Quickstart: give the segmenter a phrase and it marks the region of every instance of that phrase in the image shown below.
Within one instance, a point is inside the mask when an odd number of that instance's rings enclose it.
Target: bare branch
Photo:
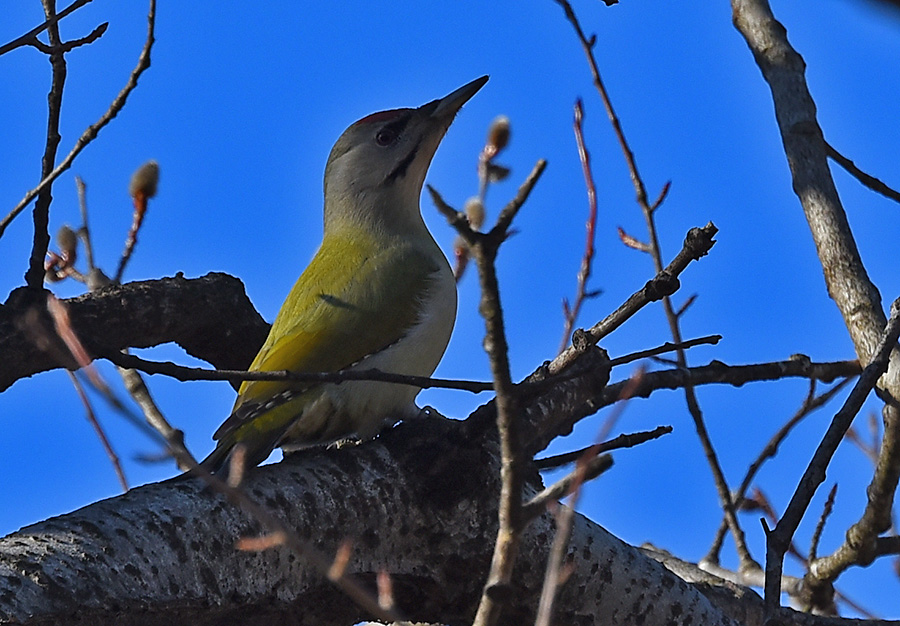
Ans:
[[[683,369],[679,368],[645,373],[632,395],[636,397],[648,397],[652,393],[661,389],[679,389],[689,383],[694,386],[709,384],[726,384],[741,386],[749,382],[778,380],[791,377],[808,378],[829,382],[839,378],[858,375],[861,370],[857,361],[842,361],[818,363],[803,359],[793,359],[785,361],[736,366],[714,361],[708,365]],[[602,391],[601,397],[597,399],[601,406],[607,406],[620,400],[621,390],[629,384],[629,379],[607,385]]]
[[[618,449],[629,448],[672,432],[672,426],[660,426],[653,430],[620,435],[608,441],[578,450],[535,460],[534,463],[537,469],[542,470],[549,469],[576,462],[580,458],[589,450],[596,450],[597,454],[606,453]]]
[[[688,349],[700,345],[716,345],[722,339],[722,335],[712,335],[683,341],[680,343],[674,344],[669,342],[657,347],[632,353],[621,357],[614,358],[610,360],[610,366],[613,367],[635,361],[640,359],[652,357],[668,352]]]
[[[97,419],[87,395],[81,383],[73,372],[67,372],[72,383],[85,409],[87,419],[94,429],[113,467],[124,493],[130,489],[118,456],[114,450],[104,430]]]
[[[594,56],[592,43],[585,35],[573,10],[567,0],[555,0],[563,9],[578,36],[588,61],[594,84],[602,101],[626,162],[635,191],[637,202],[645,218],[649,237],[648,244],[642,244],[632,237],[626,236],[620,228],[620,234],[627,245],[650,252],[657,274],[663,271],[662,253],[653,214],[667,193],[667,185],[652,208],[649,203],[645,185],[638,169],[636,160],[627,140],[602,79]],[[728,524],[734,538],[742,569],[758,569],[758,565],[751,556],[735,513],[729,489],[715,450],[709,437],[700,405],[689,383],[684,389],[687,406],[708,462]],[[668,296],[663,296],[662,301],[674,343],[680,343],[682,339],[678,317]],[[683,350],[677,350],[676,355],[679,367],[687,367],[686,358]]]
[[[20,47],[33,44],[37,39],[37,35],[54,25],[74,11],[91,2],[93,0],[76,0],[63,10],[50,17],[43,23],[12,41],[0,47],[0,56]]]
[[[835,483],[830,490],[824,507],[813,533],[808,554],[808,561],[814,561],[817,556],[818,548],[822,533],[824,530],[825,524],[833,509],[837,491],[837,484]]]
[[[256,371],[234,370],[212,370],[201,368],[183,366],[170,362],[159,362],[151,361],[129,354],[118,352],[112,352],[103,356],[120,367],[126,367],[152,374],[161,374],[183,381],[218,381],[241,382],[245,380],[294,381],[302,383],[338,383],[351,380],[369,380],[409,385],[423,388],[443,388],[461,390],[476,393],[493,390],[493,383],[475,381],[440,379],[421,376],[404,375],[372,369],[329,372]]]
[[[842,154],[829,143],[825,140],[825,145],[828,157],[835,161],[862,184],[872,190],[896,202],[900,202],[900,192],[893,189],[880,180],[864,172],[856,166],[854,162]]]
[[[703,227],[690,229],[685,238],[683,247],[667,267],[653,278],[640,290],[632,295],[615,311],[586,331],[585,338],[592,346],[612,332],[649,303],[660,299],[665,296],[673,294],[680,286],[678,277],[690,263],[704,257],[715,243],[714,237],[718,230],[711,222]],[[562,352],[548,366],[549,373],[554,374],[568,367],[583,351],[573,345]]]
[[[565,316],[563,334],[558,353],[562,353],[569,343],[571,334],[580,312],[585,299],[596,296],[598,292],[587,292],[587,282],[590,276],[594,254],[594,245],[597,217],[597,207],[596,188],[590,162],[590,155],[585,144],[583,132],[583,108],[582,101],[577,99],[574,108],[574,120],[573,124],[577,147],[588,196],[588,218],[586,224],[586,235],[585,248],[577,278],[576,296],[571,307],[565,302],[564,310]]]
[[[65,301],[75,330],[92,355],[105,355],[129,347],[147,347],[175,341],[190,354],[223,369],[238,369],[248,366],[266,338],[269,327],[252,306],[239,280],[224,274],[212,273],[196,279],[177,277],[115,285]],[[35,344],[33,334],[26,331],[27,320],[33,318],[48,328],[53,327],[45,312],[46,292],[39,292],[35,298],[25,287],[12,292],[6,304],[0,308],[0,361],[12,365],[0,369],[0,391],[19,379],[52,368],[74,366],[70,360],[61,360],[49,345],[42,348]]]
[[[0,222],[0,237],[2,237],[7,227],[30,203],[37,196],[46,189],[65,171],[69,168],[74,160],[86,146],[96,138],[102,128],[108,124],[123,108],[131,92],[136,88],[139,78],[150,65],[150,52],[154,42],[155,14],[156,0],[150,0],[148,14],[148,31],[146,40],[136,66],[132,72],[125,86],[115,98],[106,112],[93,124],[86,129],[78,139],[70,152],[59,164],[43,177],[38,186],[27,192],[21,201]],[[44,252],[40,253],[42,267],[43,261],[43,255],[46,250],[44,245]],[[40,288],[40,282],[36,282],[36,286]],[[37,254],[35,250],[32,259]]]
[[[434,202],[468,244],[479,273],[481,289],[480,311],[485,321],[485,350],[488,354],[496,393],[495,404],[497,428],[500,436],[501,468],[501,489],[498,515],[499,525],[490,573],[473,623],[477,626],[489,626],[497,623],[504,603],[498,600],[510,586],[522,529],[521,506],[524,456],[522,448],[519,419],[519,400],[511,378],[506,337],[498,283],[494,262],[500,245],[506,239],[511,222],[527,198],[546,166],[546,161],[541,160],[536,165],[514,197],[500,213],[494,227],[486,234],[473,231],[462,215],[449,207],[432,187],[428,187]]]
[[[764,463],[776,455],[780,446],[796,425],[816,410],[824,406],[853,379],[847,377],[833,386],[827,391],[817,396],[815,394],[817,379],[811,377],[809,391],[802,405],[795,413],[770,439],[756,458],[750,465],[735,493],[733,499],[735,503],[742,503],[751,483]],[[723,518],[710,549],[703,561],[711,563],[718,563],[720,550],[728,526]]]
[[[864,369],[857,382],[841,409],[837,412],[804,473],[782,517],[774,529],[767,533],[767,551],[765,597],[768,615],[773,615],[780,602],[781,577],[784,555],[817,487],[824,481],[827,466],[855,416],[883,373],[887,370],[890,356],[900,334],[900,298],[892,304],[890,318],[871,362]],[[845,543],[846,551],[859,550],[858,544],[853,548]],[[857,527],[848,530],[848,537],[852,535]],[[858,552],[853,556],[856,560],[860,556]]]

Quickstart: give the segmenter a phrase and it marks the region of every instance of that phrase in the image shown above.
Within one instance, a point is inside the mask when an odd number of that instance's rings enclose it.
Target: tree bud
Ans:
[[[74,259],[78,243],[78,239],[76,233],[67,225],[62,225],[58,231],[56,237],[56,241],[61,253],[62,259]]]
[[[159,176],[159,166],[155,160],[149,160],[138,168],[131,177],[129,188],[129,192],[132,197],[140,195],[146,198],[151,198],[156,195]]]
[[[464,206],[464,211],[467,217],[469,224],[473,230],[479,230],[483,224],[485,219],[485,208],[482,201],[477,197],[471,197],[466,202]]]
[[[508,117],[501,115],[495,118],[491,124],[487,139],[487,145],[491,147],[492,153],[495,155],[504,149],[508,145],[510,138],[510,121]]]

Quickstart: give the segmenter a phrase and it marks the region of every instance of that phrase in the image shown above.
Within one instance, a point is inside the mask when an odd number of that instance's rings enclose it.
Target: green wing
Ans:
[[[255,371],[331,372],[348,367],[398,341],[419,318],[424,293],[432,276],[440,267],[433,258],[405,244],[385,248],[349,243],[345,240],[326,240],[287,298],[274,322],[268,338],[249,369]],[[246,381],[242,385],[232,414],[213,436],[226,445],[226,439],[243,440],[242,433],[254,438],[263,433],[280,437],[297,413],[260,408],[281,393],[290,390],[303,391],[297,383]]]

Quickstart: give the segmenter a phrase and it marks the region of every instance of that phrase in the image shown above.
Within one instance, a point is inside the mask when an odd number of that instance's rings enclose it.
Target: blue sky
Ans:
[[[651,259],[619,243],[616,226],[643,240],[645,233],[627,173],[572,29],[554,1],[494,2],[286,3],[224,4],[202,12],[190,3],[160,2],[152,65],[124,110],[55,185],[50,229],[79,222],[73,175],[86,179],[96,251],[107,273],[113,273],[132,214],[126,187],[132,170],[151,157],[160,163],[161,181],[126,278],[132,280],[223,271],[240,277],[261,314],[270,321],[321,239],[321,176],[330,146],[348,124],[376,110],[423,104],[485,73],[492,79],[462,110],[438,152],[427,180],[458,208],[477,190],[475,163],[491,119],[504,113],[512,122],[512,143],[498,161],[512,168],[511,178],[488,193],[489,221],[540,157],[549,160],[547,171],[514,225],[520,232],[502,248],[499,269],[514,375],[521,378],[555,353],[562,329],[561,299],[572,296],[583,247],[587,202],[571,128],[574,99],[585,98],[585,138],[592,155],[600,206],[592,287],[604,292],[583,308],[583,326],[605,316],[652,275]],[[728,2],[625,1],[610,9],[595,1],[574,2],[586,31],[597,34],[601,70],[652,196],[670,179],[673,189],[657,217],[666,258],[676,253],[687,230],[711,220],[721,229],[711,255],[685,272],[676,304],[694,292],[700,296],[684,320],[684,336],[724,335],[719,347],[692,350],[690,363],[782,360],[799,351],[817,360],[853,358],[852,344],[826,291],[807,227],[791,186],[767,88],[731,18]],[[808,65],[808,78],[827,140],[870,173],[900,186],[898,103],[900,99],[900,19],[854,0],[775,1],[773,8]],[[691,560],[703,556],[719,520],[715,492],[680,393],[662,392],[628,406],[618,428],[627,432],[671,424],[676,430],[666,438],[616,455],[616,467],[588,490],[579,508],[633,544],[649,541]],[[1,395],[0,534],[115,494],[119,485],[64,372],[49,372],[18,383]],[[63,113],[61,154],[107,108],[134,65],[146,32],[145,6],[97,1],[63,21],[64,38],[81,37],[104,20],[111,24],[99,42],[71,53]],[[3,215],[37,182],[45,129],[49,63],[33,49],[21,49],[0,58],[1,205]],[[728,479],[735,483],[773,431],[800,405],[807,384],[795,382],[701,389],[699,396]],[[864,259],[887,304],[900,293],[895,254],[899,207],[834,172]],[[212,449],[211,434],[228,413],[235,396],[225,383],[179,383],[154,376],[149,382],[160,406],[199,457]],[[476,282],[472,274],[461,283],[457,328],[437,376],[488,379]],[[761,485],[781,511],[836,405],[807,420],[761,475]],[[840,482],[836,513],[826,529],[822,551],[834,548],[862,509],[870,468],[857,448],[841,447],[827,480]],[[897,582],[885,561],[842,577],[841,588],[880,615],[896,617]],[[99,413],[134,485],[173,475],[172,465],[143,465],[134,456],[156,450],[134,429],[104,410]],[[650,307],[601,344],[615,356],[654,346],[669,339],[660,307]],[[26,213],[0,239],[0,299],[22,283],[32,234]],[[38,1],[7,6],[0,41],[9,41],[43,20]],[[418,400],[460,418],[487,398],[458,392],[427,391]],[[601,420],[593,417],[551,448],[552,453],[587,444],[595,436]],[[425,196],[422,211],[435,237],[449,254],[454,235]],[[743,516],[753,554],[763,560],[763,540],[757,519]],[[165,346],[146,355],[190,363],[175,346]],[[81,292],[76,283],[52,287],[62,297]],[[801,526],[798,542],[806,548],[813,521]],[[824,502],[824,488],[811,505],[817,513]]]

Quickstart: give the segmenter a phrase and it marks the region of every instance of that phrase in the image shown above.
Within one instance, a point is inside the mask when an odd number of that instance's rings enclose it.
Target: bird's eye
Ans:
[[[380,146],[385,147],[393,143],[397,138],[397,133],[391,129],[385,128],[380,130],[376,133],[375,138],[376,143]]]

